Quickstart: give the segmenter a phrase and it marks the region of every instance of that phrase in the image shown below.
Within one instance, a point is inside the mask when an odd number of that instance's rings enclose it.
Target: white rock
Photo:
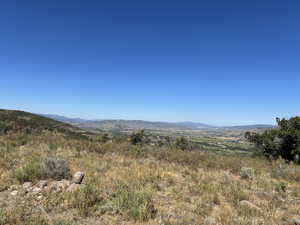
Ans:
[[[60,192],[66,190],[70,185],[71,184],[70,181],[66,180],[60,180],[62,181],[57,181],[50,183],[49,188],[49,190],[56,192]]]
[[[85,175],[83,172],[79,171],[77,172],[73,175],[73,179],[72,182],[77,184],[81,184],[83,179]]]
[[[25,182],[25,184],[24,182],[22,186],[24,190],[25,188],[26,190],[30,188],[31,188],[32,184],[32,182]]]
[[[13,190],[10,194],[13,196],[16,196],[18,193],[18,191],[16,190],[14,192]]]
[[[42,189],[38,187],[34,187],[32,190],[33,193],[38,193],[42,191]]]
[[[42,188],[46,187],[48,185],[48,181],[44,180],[39,181],[36,185],[37,187]]]

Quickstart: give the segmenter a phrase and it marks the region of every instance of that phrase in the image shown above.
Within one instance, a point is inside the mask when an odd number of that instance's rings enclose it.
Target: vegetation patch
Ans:
[[[44,158],[35,158],[27,162],[21,167],[17,169],[16,168],[15,175],[16,179],[21,183],[23,183],[29,181],[34,181],[40,179],[55,179],[53,180],[69,179],[71,176],[71,172],[67,161],[66,160],[55,157],[46,157]]]
[[[127,216],[127,217],[141,222],[146,221],[152,218],[156,215],[156,210],[154,206],[152,198],[152,194],[150,191],[146,190],[136,190],[125,184],[119,184],[116,191],[113,195],[112,199],[112,203],[115,208],[123,214]]]

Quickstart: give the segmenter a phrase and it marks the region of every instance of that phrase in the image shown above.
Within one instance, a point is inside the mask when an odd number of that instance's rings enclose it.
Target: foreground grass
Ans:
[[[184,152],[180,150],[147,146],[132,146],[126,142],[105,144],[84,140],[78,140],[66,139],[60,136],[28,136],[19,135],[15,136],[0,136],[0,225],[9,224],[41,225],[102,224],[154,224],[177,225],[206,224],[209,218],[223,225],[246,225],[258,224],[265,225],[282,224],[297,215],[300,210],[299,202],[300,198],[300,170],[298,166],[288,165],[283,162],[271,162],[263,159],[237,156],[224,156],[200,151],[194,152]],[[86,175],[84,187],[71,193],[43,193],[43,197],[40,201],[33,196],[22,194],[12,197],[7,189],[13,185],[22,183],[23,178],[31,174],[30,181],[37,182],[41,176],[30,163],[34,158],[36,163],[47,157],[63,159],[68,162],[71,172],[84,171]],[[252,168],[254,177],[242,179],[243,168]],[[260,209],[248,208],[239,203],[244,200],[249,201]],[[25,165],[29,168],[27,173],[20,169]]]

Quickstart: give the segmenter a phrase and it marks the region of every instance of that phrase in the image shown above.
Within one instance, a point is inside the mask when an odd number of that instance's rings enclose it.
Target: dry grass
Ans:
[[[212,217],[221,225],[265,225],[282,224],[299,213],[300,190],[298,166],[285,164],[281,162],[272,163],[263,159],[235,156],[225,156],[200,152],[184,152],[176,149],[160,148],[148,146],[141,147],[133,146],[126,142],[117,144],[111,143],[105,144],[83,140],[66,139],[59,136],[1,136],[0,141],[0,190],[5,190],[0,193],[0,225],[11,224],[39,225],[104,224],[110,225],[114,224],[183,225],[203,224],[207,217]],[[81,171],[85,172],[84,188],[72,193],[46,194],[42,200],[37,200],[26,195],[11,196],[6,189],[13,184],[18,184],[15,174],[16,170],[35,158],[44,158],[53,157],[63,158],[67,160],[72,172]],[[241,169],[245,168],[253,168],[255,175],[253,179],[240,179]],[[247,200],[259,207],[261,211],[247,209],[238,205],[241,200]]]

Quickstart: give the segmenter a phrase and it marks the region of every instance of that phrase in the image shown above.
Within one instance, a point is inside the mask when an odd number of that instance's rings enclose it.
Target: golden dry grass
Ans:
[[[211,153],[195,152],[185,152],[174,149],[160,148],[149,146],[135,147],[125,142],[117,144],[103,144],[85,140],[80,140],[65,139],[60,136],[1,136],[0,141],[0,199],[0,225],[9,224],[47,225],[52,224],[58,225],[77,224],[102,224],[111,225],[115,224],[182,225],[204,224],[208,217],[214,218],[218,224],[227,225],[267,225],[282,224],[300,213],[300,202],[299,167],[294,165],[287,165],[283,162],[270,162],[264,159],[235,156],[224,156]],[[11,196],[7,188],[18,183],[15,174],[16,170],[34,157],[38,158],[47,156],[54,156],[65,159],[70,163],[71,172],[84,171],[86,175],[84,182],[87,186],[74,193],[45,194],[41,201],[27,195]],[[251,167],[255,173],[255,179],[241,179],[240,174],[242,167]],[[241,200],[246,200],[257,206],[261,210],[250,209],[239,205]]]

